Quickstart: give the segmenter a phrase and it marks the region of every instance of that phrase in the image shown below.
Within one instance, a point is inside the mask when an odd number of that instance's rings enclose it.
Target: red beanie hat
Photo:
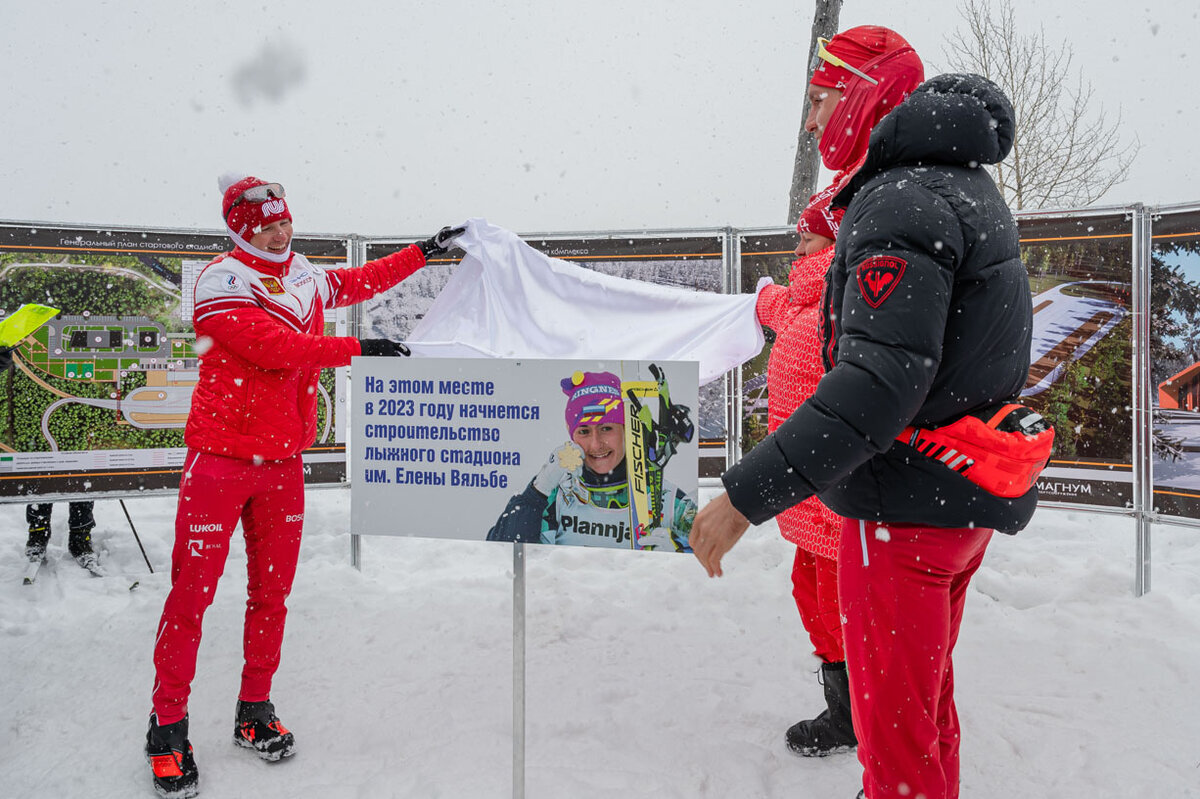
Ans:
[[[846,169],[862,159],[866,152],[871,130],[888,113],[905,99],[924,79],[923,64],[909,43],[895,31],[879,26],[860,26],[838,34],[825,46],[827,51],[870,77],[874,83],[819,58],[811,83],[815,85],[840,89],[844,92],[834,109],[819,142],[819,150],[826,168],[836,171]]]
[[[227,226],[238,236],[247,240],[265,226],[284,219],[291,220],[292,216],[282,193],[282,188],[277,192],[272,191],[268,197],[257,201],[241,196],[249,189],[259,186],[267,186],[272,184],[253,176],[243,178],[231,184],[224,190],[222,210]]]
[[[832,239],[836,239],[839,226],[845,212],[845,208],[831,208],[830,202],[835,192],[826,191],[812,195],[809,203],[801,213],[796,229],[800,233],[810,233]]]

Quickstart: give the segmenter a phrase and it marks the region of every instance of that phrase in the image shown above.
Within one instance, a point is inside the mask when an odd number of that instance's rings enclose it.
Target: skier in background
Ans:
[[[92,547],[91,531],[95,526],[93,511],[94,501],[70,501],[68,521],[68,551],[78,564],[91,572],[100,573],[99,560]],[[29,529],[25,550],[26,558],[31,561],[44,560],[51,535],[51,522],[53,503],[40,503],[26,505],[26,521]]]
[[[188,698],[195,669],[204,613],[212,602],[227,556],[231,535],[240,520],[247,548],[248,580],[243,669],[233,731],[233,741],[271,762],[294,754],[294,737],[277,718],[270,696],[272,678],[279,664],[288,596],[296,569],[304,516],[304,473],[300,453],[314,442],[317,430],[317,386],[321,368],[347,366],[353,356],[408,356],[408,347],[397,341],[324,336],[324,309],[356,304],[390,288],[424,266],[430,256],[444,254],[464,228],[444,228],[431,238],[356,269],[323,269],[292,250],[292,216],[282,186],[253,177],[222,178],[222,216],[235,249],[212,260],[197,278],[193,322],[202,358],[185,431],[186,457],[179,491],[171,585],[154,642],[155,681],[145,751],[152,767],[155,790],[166,797],[190,797],[198,794],[198,772],[188,737]]]
[[[611,372],[577,372],[560,382],[567,399],[565,419],[570,440],[555,449],[524,491],[512,497],[487,536],[487,540],[625,548],[658,548],[689,552],[688,537],[697,506],[694,499],[665,479],[662,483],[662,526],[639,538],[630,511],[630,497],[625,440],[625,399],[621,394],[621,379]]]

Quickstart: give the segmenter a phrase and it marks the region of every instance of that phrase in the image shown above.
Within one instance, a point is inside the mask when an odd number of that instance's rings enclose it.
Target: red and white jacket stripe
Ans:
[[[185,442],[189,448],[234,458],[280,460],[299,453],[314,442],[317,429],[318,378],[321,368],[345,366],[362,351],[357,338],[324,336],[324,310],[359,303],[394,286],[426,264],[419,247],[412,246],[354,269],[323,269],[295,252],[287,262],[278,265],[236,249],[217,257],[202,270],[195,287],[194,326],[201,355],[199,375],[185,431]]]

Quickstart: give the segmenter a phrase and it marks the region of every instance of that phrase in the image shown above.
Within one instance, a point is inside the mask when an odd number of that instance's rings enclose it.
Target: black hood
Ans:
[[[898,166],[939,165],[974,167],[999,163],[1006,157],[1011,149],[1015,132],[1015,119],[1011,102],[997,85],[982,76],[971,74],[943,74],[924,82],[901,104],[883,119],[872,131],[866,160],[856,176],[834,201],[836,205],[848,205],[851,195],[870,177],[887,168]]]

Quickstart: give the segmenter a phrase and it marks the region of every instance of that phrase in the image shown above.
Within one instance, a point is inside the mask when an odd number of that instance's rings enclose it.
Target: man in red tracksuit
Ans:
[[[281,185],[249,177],[222,186],[224,221],[235,248],[209,263],[197,279],[193,320],[201,359],[185,433],[188,450],[180,484],[170,592],[166,598],[154,645],[155,680],[146,748],[157,792],[166,797],[189,797],[198,794],[198,774],[187,734],[187,701],[194,673],[204,614],[214,597],[235,526],[241,521],[248,559],[248,594],[244,633],[244,662],[233,739],[269,761],[292,755],[295,739],[276,717],[270,698],[271,681],[279,663],[288,596],[296,569],[304,516],[304,485],[301,452],[316,440],[318,381],[321,368],[347,366],[355,355],[409,355],[402,342],[324,336],[324,310],[360,302],[392,287],[425,265],[428,256],[445,253],[462,228],[444,228],[432,238],[355,269],[323,269],[291,250],[292,218]]]
[[[1001,162],[1012,147],[1015,127],[1012,105],[997,86],[979,75],[941,75],[927,80],[873,122],[869,111],[888,98],[880,93],[916,58],[907,46],[865,60],[838,39],[894,38],[886,28],[856,28],[841,34],[818,51],[819,72],[848,72],[819,145],[824,158],[866,144],[866,159],[831,204],[845,209],[822,303],[823,355],[827,371],[814,392],[785,422],[721,477],[726,490],[697,513],[689,542],[710,577],[721,575],[721,559],[747,529],[814,495],[846,519],[838,555],[839,597],[854,719],[865,799],[956,799],[960,794],[960,730],[954,695],[953,655],[972,577],[980,566],[994,531],[1013,534],[1028,525],[1039,496],[1032,478],[1018,497],[998,490],[989,464],[1005,456],[996,441],[977,437],[970,461],[938,459],[948,448],[918,449],[905,429],[936,431],[1015,400],[1028,376],[1033,313],[1027,273],[1020,259],[1017,224],[984,166]]]
[[[829,186],[812,196],[797,225],[802,238],[798,256],[806,245],[813,250],[794,264],[787,287],[769,286],[759,293],[758,320],[777,333],[768,364],[768,432],[773,434],[814,391],[824,372],[820,326],[822,322],[821,300],[843,209],[833,207],[830,200],[856,175],[866,156],[867,137],[850,135],[870,128],[920,83],[924,73],[920,60],[902,37],[886,29],[867,26],[846,32],[823,44],[823,53],[844,65],[875,63],[886,55],[899,63],[877,75],[857,113],[835,124],[827,136],[825,131],[854,72],[819,57],[808,91],[809,111],[804,128],[818,140],[824,165],[837,173]],[[784,739],[789,750],[803,756],[824,756],[856,747],[838,589],[838,556],[843,518],[826,507],[817,497],[810,497],[776,517],[782,536],[798,546],[792,571],[793,595],[817,657],[821,660],[821,680],[826,706],[816,717],[789,726]]]

